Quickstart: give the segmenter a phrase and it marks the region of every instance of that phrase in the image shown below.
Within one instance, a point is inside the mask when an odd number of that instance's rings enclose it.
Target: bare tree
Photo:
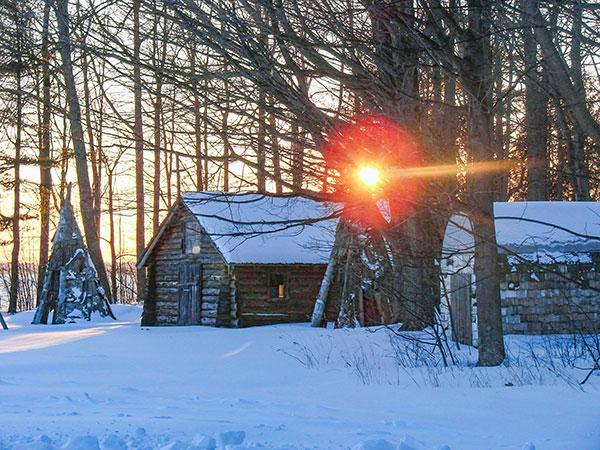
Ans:
[[[525,130],[527,138],[528,184],[528,200],[548,200],[548,160],[546,152],[547,146],[547,119],[548,95],[544,86],[544,76],[541,72],[541,67],[537,64],[538,58],[538,45],[531,26],[529,15],[523,13],[523,31],[525,90]],[[530,0],[524,0],[523,5],[523,11],[527,10]]]
[[[57,20],[59,40],[59,46],[62,62],[61,66],[64,78],[69,120],[76,164],[80,203],[86,240],[92,260],[97,271],[101,285],[106,295],[110,299],[110,288],[100,247],[100,241],[94,212],[93,197],[90,184],[80,105],[77,90],[72,61],[72,48],[70,38],[68,0],[57,0],[54,7]]]
[[[15,1],[13,6],[14,24],[16,34],[15,51],[15,61],[16,97],[16,130],[14,164],[14,183],[13,200],[14,204],[12,222],[12,235],[13,243],[11,263],[11,274],[9,298],[9,313],[17,313],[17,304],[19,284],[19,262],[21,238],[20,234],[21,180],[20,170],[22,153],[23,107],[23,93],[22,89],[23,73],[23,41],[24,27],[22,13],[23,15],[23,9],[20,1]]]
[[[40,249],[38,269],[38,287],[36,304],[38,304],[45,271],[49,259],[50,206],[50,199],[52,188],[51,170],[52,166],[51,153],[51,90],[49,35],[51,0],[44,0],[42,35],[42,102],[42,115],[39,158],[40,162]]]
[[[136,257],[139,259],[145,247],[145,226],[144,222],[145,218],[144,191],[144,142],[142,126],[142,88],[140,64],[140,49],[141,45],[140,32],[140,0],[133,0],[133,44],[134,48],[133,52],[134,92],[134,126],[133,130],[135,145],[135,158],[136,208]],[[137,275],[137,284],[138,298],[142,301],[146,278],[144,268],[139,268]]]

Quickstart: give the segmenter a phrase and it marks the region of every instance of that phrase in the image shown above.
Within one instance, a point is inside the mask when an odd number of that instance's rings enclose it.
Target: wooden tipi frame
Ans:
[[[93,313],[97,313],[102,317],[110,317],[115,319],[104,291],[100,284],[96,270],[93,264],[76,221],[70,201],[70,186],[66,198],[62,203],[58,227],[54,238],[51,256],[47,266],[41,291],[39,304],[33,320],[33,324],[47,323],[50,312],[53,311],[52,323],[57,324],[73,322],[77,319],[90,320]]]

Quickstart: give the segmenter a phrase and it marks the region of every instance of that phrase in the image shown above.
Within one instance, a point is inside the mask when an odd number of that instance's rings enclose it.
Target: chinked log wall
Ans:
[[[182,223],[184,222],[192,228],[197,226],[197,222],[189,213],[185,207],[181,207],[172,218],[171,223],[164,232],[153,252],[153,259],[156,266],[156,276],[154,294],[156,313],[156,325],[176,325],[178,321],[179,311],[178,295],[179,291],[179,268],[180,264],[197,263],[202,263],[202,286],[201,325],[230,326],[230,314],[229,293],[230,285],[227,267],[222,258],[208,236],[202,234],[200,238],[200,253],[184,253],[182,245]]]
[[[277,323],[296,322],[304,322],[309,321],[325,270],[326,265],[294,264],[285,265],[271,264],[263,265],[238,265],[233,268],[239,326],[244,327]],[[287,295],[285,299],[271,299],[269,293],[269,274],[280,274],[285,276]],[[328,301],[327,316],[329,320],[334,320],[337,312],[337,306]]]
[[[155,309],[156,325],[177,325],[179,317],[179,271],[182,264],[202,263],[202,283],[201,324],[216,326],[251,326],[290,322],[304,322],[309,320],[321,283],[326,268],[325,264],[253,264],[228,266],[209,237],[201,229],[198,222],[182,204],[173,215],[152,253],[151,262],[154,266],[152,282],[149,286],[148,295],[152,297]],[[285,299],[271,299],[269,293],[269,276],[273,273],[285,275],[287,295]],[[327,321],[335,321],[339,307],[339,301],[328,301],[326,312]],[[186,239],[192,239],[191,247],[199,246],[199,253],[184,252],[182,223],[186,223]],[[339,299],[340,283],[334,280],[331,287],[329,299]]]

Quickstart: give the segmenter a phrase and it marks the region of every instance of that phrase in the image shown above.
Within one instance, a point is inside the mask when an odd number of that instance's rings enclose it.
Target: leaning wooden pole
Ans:
[[[311,327],[320,327],[322,322],[327,303],[330,288],[333,278],[335,269],[344,249],[347,238],[347,225],[341,218],[337,225],[335,238],[333,246],[327,266],[315,304],[311,318]]]
[[[8,329],[8,327],[3,317],[1,311],[0,313],[0,323],[3,329],[6,330]]]
[[[332,255],[329,259],[325,274],[322,281],[318,295],[316,300],[311,318],[311,327],[320,327],[324,313],[327,299],[336,263],[332,250]]]

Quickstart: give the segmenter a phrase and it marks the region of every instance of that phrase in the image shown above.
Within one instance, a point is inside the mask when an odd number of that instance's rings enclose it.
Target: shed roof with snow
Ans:
[[[506,253],[510,262],[519,262],[514,258],[541,263],[592,263],[591,254],[600,252],[600,202],[553,202],[541,201],[539,202],[494,202],[496,238],[500,253]],[[473,251],[474,243],[469,219],[465,216],[456,215],[451,218],[445,233],[443,248],[446,255]],[[512,256],[513,252],[519,256]]]
[[[227,262],[240,264],[253,263],[326,263],[333,243],[337,219],[332,217],[333,212],[330,205],[300,196],[276,196],[249,193],[239,194],[230,194],[202,192],[182,194],[182,201],[213,241]]]
[[[337,221],[334,205],[299,196],[289,195],[278,196],[266,194],[248,193],[194,192],[181,195],[181,202],[211,239],[227,264],[321,264],[327,262],[335,236]],[[154,242],[160,239],[160,229],[141,258],[139,265],[143,265],[152,249]]]

